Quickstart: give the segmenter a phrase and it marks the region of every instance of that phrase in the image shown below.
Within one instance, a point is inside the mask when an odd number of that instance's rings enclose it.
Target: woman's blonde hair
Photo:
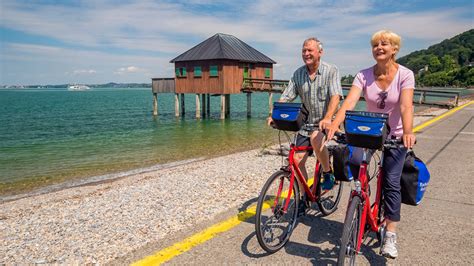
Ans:
[[[396,48],[396,53],[392,56],[394,57],[399,52],[401,45],[401,37],[397,34],[389,30],[380,30],[372,35],[371,42],[372,46],[376,45],[379,41],[384,40],[388,40],[391,44],[393,46]]]

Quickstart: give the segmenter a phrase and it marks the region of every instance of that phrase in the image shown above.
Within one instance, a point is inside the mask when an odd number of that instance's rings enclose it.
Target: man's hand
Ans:
[[[267,125],[271,127],[274,127],[274,122],[271,116],[270,115],[267,119]]]

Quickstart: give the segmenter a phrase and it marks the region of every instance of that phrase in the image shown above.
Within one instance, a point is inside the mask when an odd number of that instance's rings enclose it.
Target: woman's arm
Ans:
[[[328,105],[326,114],[322,120],[320,121],[319,126],[320,131],[323,131],[326,127],[330,125],[331,123],[332,118],[336,111],[340,101],[341,96],[339,95],[333,95],[331,97]]]
[[[402,139],[405,147],[410,148],[414,146],[416,138],[413,132],[413,98],[414,90],[415,89],[411,88],[401,90],[400,101],[400,105],[401,115],[403,130],[403,135]]]
[[[329,140],[333,138],[335,132],[339,129],[339,125],[343,122],[345,118],[345,114],[346,110],[352,110],[358,102],[362,92],[362,89],[358,87],[353,85],[350,90],[341,107],[338,111],[334,120],[328,128],[327,126],[327,139]]]

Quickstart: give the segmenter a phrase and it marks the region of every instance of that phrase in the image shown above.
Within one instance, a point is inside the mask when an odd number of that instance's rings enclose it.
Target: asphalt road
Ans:
[[[402,205],[402,220],[398,228],[399,257],[395,260],[386,259],[378,255],[379,245],[375,235],[371,235],[364,243],[362,254],[357,257],[357,264],[366,265],[472,265],[474,258],[474,125],[473,120],[474,104],[471,105],[425,128],[417,133],[418,143],[415,148],[415,153],[427,163],[431,174],[431,180],[422,203],[417,207]],[[337,254],[350,187],[346,185],[339,208],[335,213],[327,217],[321,217],[317,208],[301,219],[290,240],[284,248],[275,254],[268,255],[260,247],[255,236],[253,218],[166,262],[171,265],[193,264],[197,265],[248,264],[266,265],[273,264],[320,265],[335,264]],[[187,232],[170,237],[168,241],[162,243],[163,248],[193,234],[193,232]],[[135,259],[152,254],[154,250],[145,248],[140,254],[134,254]],[[193,231],[197,232],[217,222],[213,221],[196,227]],[[237,213],[237,209],[221,216],[223,220]],[[248,206],[257,200],[249,199]]]

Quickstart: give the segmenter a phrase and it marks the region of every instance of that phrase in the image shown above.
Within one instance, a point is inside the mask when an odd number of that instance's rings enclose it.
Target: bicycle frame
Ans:
[[[319,160],[316,162],[315,169],[313,176],[313,188],[311,192],[309,186],[294,159],[294,154],[298,151],[311,151],[314,149],[310,146],[301,146],[297,147],[293,144],[291,144],[289,154],[289,166],[291,174],[290,179],[290,185],[287,197],[283,211],[286,212],[289,204],[291,200],[291,196],[293,192],[293,187],[295,179],[295,175],[301,183],[309,199],[313,202],[317,200],[316,193],[316,184],[320,181],[316,177],[317,173],[318,173],[321,166]],[[282,187],[280,186],[278,193],[280,195]],[[277,198],[275,202],[277,202]]]
[[[371,208],[370,198],[368,193],[369,185],[369,179],[367,175],[367,168],[368,164],[367,159],[367,151],[368,150],[364,149],[363,159],[360,168],[358,178],[359,183],[360,181],[360,191],[356,186],[356,190],[351,191],[351,196],[349,202],[356,196],[362,197],[362,202],[364,206],[361,217],[360,224],[360,228],[358,238],[356,251],[359,253],[362,242],[366,224],[367,222],[370,226],[370,229],[375,232],[379,232],[380,226],[384,222],[384,218],[382,217],[383,220],[379,221],[377,220],[380,206],[382,191],[382,187],[383,173],[382,169],[383,161],[383,155],[380,162],[378,166],[377,185],[375,202]]]

